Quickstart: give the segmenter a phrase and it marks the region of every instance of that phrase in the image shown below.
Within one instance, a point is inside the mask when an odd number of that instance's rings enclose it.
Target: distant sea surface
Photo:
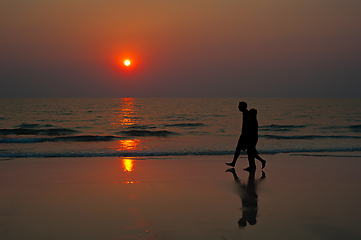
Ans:
[[[242,125],[242,116],[237,107],[239,101],[246,101],[249,107],[258,109],[259,133],[259,140],[257,148],[261,154],[291,153],[300,154],[325,155],[329,154],[347,156],[361,155],[361,99],[323,99],[297,98],[285,99],[253,98],[249,99],[215,98],[135,98],[103,99],[95,98],[93,99],[0,99],[0,158],[55,157],[89,157],[112,156],[127,157],[160,156],[207,155],[226,155],[234,153]]]

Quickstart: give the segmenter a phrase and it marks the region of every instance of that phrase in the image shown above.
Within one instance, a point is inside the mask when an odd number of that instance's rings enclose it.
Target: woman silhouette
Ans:
[[[254,163],[254,158],[258,159],[261,163],[262,165],[262,169],[265,167],[266,161],[260,157],[257,150],[256,151],[256,147],[258,140],[258,127],[257,114],[257,110],[252,108],[248,112],[248,121],[247,128],[246,130],[248,139],[247,140],[247,153],[249,161]],[[254,166],[250,166],[244,170],[248,170],[252,168],[256,168],[255,164]]]

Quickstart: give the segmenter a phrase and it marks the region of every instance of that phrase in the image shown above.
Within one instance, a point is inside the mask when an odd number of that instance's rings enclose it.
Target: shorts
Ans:
[[[241,134],[237,145],[236,150],[241,151],[239,150],[245,151],[247,149],[255,149],[258,141],[258,137],[254,138],[247,139],[247,137],[246,136]]]
[[[242,135],[240,135],[237,145],[236,150],[241,151],[239,150],[245,151],[247,148],[247,143],[246,138]]]

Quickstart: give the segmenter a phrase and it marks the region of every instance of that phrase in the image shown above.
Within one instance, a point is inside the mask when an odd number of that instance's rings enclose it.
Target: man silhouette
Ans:
[[[241,134],[239,138],[233,160],[231,163],[226,163],[226,165],[228,165],[232,167],[234,167],[236,163],[241,151],[245,151],[247,148],[247,133],[246,131],[248,122],[249,115],[248,117],[247,103],[245,102],[239,102],[238,109],[243,113],[243,117]],[[251,161],[250,165],[251,166],[255,166],[254,159],[253,160],[253,165]]]

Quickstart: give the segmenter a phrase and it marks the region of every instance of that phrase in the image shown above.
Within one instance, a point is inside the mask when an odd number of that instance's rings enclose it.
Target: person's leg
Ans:
[[[254,147],[254,153],[253,154],[254,158],[258,159],[261,163],[262,165],[262,169],[265,167],[266,163],[266,161],[259,156],[258,152]]]
[[[235,166],[236,162],[237,161],[241,151],[238,147],[238,145],[234,154],[233,161],[230,163],[226,163],[226,165],[233,167]]]
[[[247,153],[249,165],[248,167],[243,170],[245,170],[249,171],[249,170],[257,168],[256,167],[254,154],[254,150],[252,149],[247,148]]]
[[[247,149],[249,150],[248,153],[260,161],[262,165],[262,170],[265,167],[266,163],[266,161],[260,157],[257,150],[256,149],[257,140]]]
[[[254,157],[260,161],[265,161],[257,154],[256,153]]]
[[[241,150],[244,150],[244,139],[241,135],[238,141],[235,153],[234,154],[233,161],[230,163],[224,163],[229,166],[234,167],[238,159],[238,158],[240,155]]]
[[[264,168],[266,164],[266,160],[262,159],[258,154],[254,157],[260,161],[262,165],[262,170]]]

